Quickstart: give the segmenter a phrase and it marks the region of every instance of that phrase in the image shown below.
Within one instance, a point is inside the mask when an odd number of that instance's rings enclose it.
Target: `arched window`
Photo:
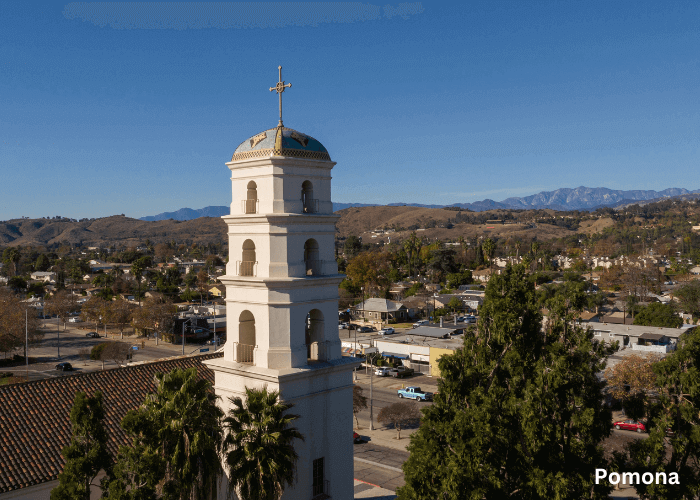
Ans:
[[[328,360],[326,345],[328,344],[324,341],[324,321],[322,312],[317,309],[313,309],[308,313],[306,318],[305,339],[307,347],[307,358],[310,360]]]
[[[313,198],[313,186],[311,182],[307,180],[303,182],[302,186],[301,201],[302,199],[303,211],[305,213],[314,213],[318,212],[318,200]]]
[[[246,310],[239,315],[239,341],[237,345],[237,361],[241,363],[254,363],[253,356],[256,345],[255,320],[253,315],[250,311]]]
[[[321,266],[321,262],[319,259],[319,245],[315,239],[310,239],[305,242],[304,249],[304,256],[306,275],[322,275]]]
[[[242,248],[242,260],[238,264],[238,276],[255,276],[257,260],[256,259],[255,245],[253,241],[249,239],[244,241]]]
[[[258,198],[257,195],[257,186],[254,181],[250,181],[247,186],[247,196],[243,203],[244,205],[244,213],[248,214],[252,214],[257,213]]]

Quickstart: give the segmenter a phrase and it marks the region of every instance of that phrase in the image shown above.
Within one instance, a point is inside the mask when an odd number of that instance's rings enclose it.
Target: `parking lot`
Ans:
[[[103,369],[103,363],[99,361],[85,359],[84,352],[92,349],[95,345],[109,341],[124,342],[132,348],[132,362],[152,360],[181,355],[183,351],[182,345],[167,343],[160,340],[157,346],[155,340],[133,335],[131,328],[124,332],[124,336],[112,329],[107,329],[106,337],[104,327],[94,329],[94,324],[72,323],[57,325],[56,318],[42,321],[41,329],[44,333],[44,338],[38,346],[30,347],[29,353],[30,363],[28,367],[23,364],[1,368],[5,372],[11,372],[20,377],[27,377],[31,380],[89,372]],[[192,344],[185,344],[185,355],[206,349],[213,352],[214,345]],[[66,361],[72,365],[73,371],[56,371],[56,364]],[[115,362],[105,361],[104,369],[110,369],[119,366]],[[87,335],[94,331],[99,337]],[[14,354],[24,354],[18,351]]]

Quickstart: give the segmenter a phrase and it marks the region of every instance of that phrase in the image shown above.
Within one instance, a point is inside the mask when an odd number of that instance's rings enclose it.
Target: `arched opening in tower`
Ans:
[[[242,259],[239,264],[239,276],[256,276],[256,253],[254,241],[248,239],[244,241],[242,248]]]
[[[313,192],[313,184],[307,180],[302,183],[302,190],[301,197],[303,208],[303,213],[314,213],[318,212],[318,200],[314,199]]]
[[[306,321],[305,337],[307,348],[307,359],[311,361],[323,360],[327,360],[326,343],[324,340],[324,322],[323,313],[317,309],[313,309],[307,314]]]
[[[253,314],[249,310],[244,310],[239,317],[239,339],[237,347],[237,361],[241,363],[254,364],[254,351],[256,343],[255,320]]]
[[[245,201],[244,199],[244,213],[249,214],[254,214],[258,212],[258,205],[257,186],[254,181],[250,181],[247,186],[247,196]]]
[[[322,275],[321,262],[319,258],[319,245],[315,239],[310,239],[305,242],[304,249],[304,256],[306,275],[315,276]]]

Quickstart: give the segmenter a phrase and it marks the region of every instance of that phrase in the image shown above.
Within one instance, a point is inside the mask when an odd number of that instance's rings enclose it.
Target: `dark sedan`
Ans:
[[[73,368],[71,364],[67,362],[63,362],[56,365],[55,369],[59,371],[73,371]]]
[[[86,337],[93,338],[100,338],[100,335],[96,332],[88,332],[86,335]]]

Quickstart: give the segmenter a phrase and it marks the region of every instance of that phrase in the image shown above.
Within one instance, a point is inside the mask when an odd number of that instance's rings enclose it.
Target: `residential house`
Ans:
[[[55,282],[57,275],[55,272],[48,272],[36,271],[30,274],[30,279],[43,282]]]
[[[423,296],[411,296],[402,300],[402,304],[407,308],[408,318],[413,319],[418,317],[422,315],[422,312],[427,310],[427,304],[431,297]]]
[[[491,269],[487,268],[482,270],[474,271],[472,273],[472,277],[475,281],[479,281],[484,283],[488,282],[492,273]],[[499,274],[498,270],[494,269],[494,274]]]
[[[212,296],[219,297],[225,297],[225,286],[221,285],[214,285],[209,288],[209,292]]]
[[[409,319],[407,308],[402,303],[393,301],[388,299],[370,298],[355,306],[351,311],[352,319],[358,319],[365,318],[370,321],[387,321],[391,319],[398,321],[404,321]]]
[[[602,323],[591,323],[590,326],[594,333],[594,338],[610,343],[617,341],[621,349],[628,349],[644,351],[650,351],[664,354],[675,349],[675,345],[682,334],[691,331],[694,327],[681,329],[643,326],[635,325],[613,324],[604,322]]]

